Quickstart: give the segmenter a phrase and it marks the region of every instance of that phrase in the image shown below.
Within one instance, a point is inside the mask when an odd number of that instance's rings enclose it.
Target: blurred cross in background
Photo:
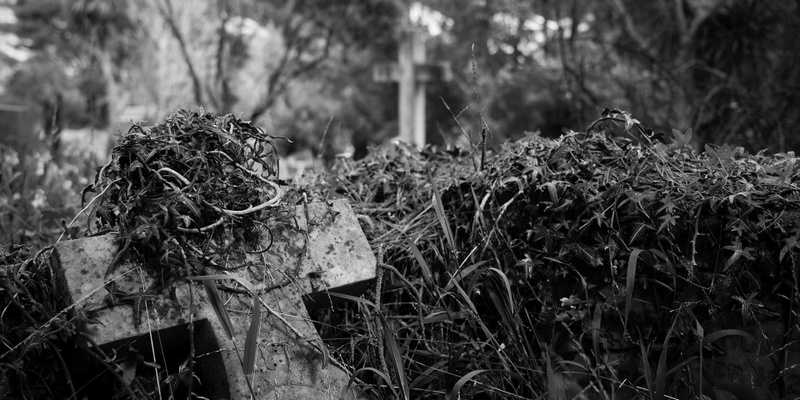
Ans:
[[[398,82],[399,88],[398,115],[399,135],[401,139],[418,147],[424,146],[426,142],[425,121],[426,110],[425,93],[426,83],[452,80],[452,73],[449,62],[426,63],[426,49],[422,34],[417,28],[406,28],[401,33],[401,40],[399,46],[399,55],[397,63],[385,63],[376,65],[373,69],[373,79],[377,82]]]

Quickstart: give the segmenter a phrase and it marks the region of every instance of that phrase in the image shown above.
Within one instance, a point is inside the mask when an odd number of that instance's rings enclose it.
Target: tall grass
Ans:
[[[714,355],[703,355],[714,342],[737,336],[764,343],[740,329],[704,330],[725,304],[709,283],[726,276],[738,279],[749,272],[762,281],[791,286],[776,247],[757,253],[749,246],[756,234],[726,230],[726,225],[761,222],[761,238],[784,236],[770,218],[780,218],[781,208],[798,202],[782,197],[780,206],[760,215],[741,213],[758,205],[757,198],[770,198],[771,187],[754,180],[749,168],[783,169],[780,157],[727,160],[713,154],[696,155],[682,145],[635,145],[598,135],[573,133],[552,141],[533,135],[486,157],[486,171],[477,171],[473,161],[461,153],[428,148],[420,152],[401,144],[380,150],[362,161],[349,164],[332,179],[310,176],[302,186],[316,199],[338,194],[350,198],[375,249],[384,249],[380,266],[386,273],[368,308],[364,303],[315,315],[326,338],[336,354],[359,371],[358,378],[379,398],[404,397],[407,384],[410,398],[663,399],[699,397],[713,388],[705,372]],[[742,188],[729,179],[733,175],[749,184],[754,196],[750,203],[730,201]],[[741,283],[737,290],[760,297],[771,296],[754,285]],[[698,177],[720,176],[719,185],[709,188]],[[393,338],[400,347],[390,349],[378,332]],[[338,182],[336,187],[319,188],[322,181]],[[400,383],[400,369],[408,381]],[[712,245],[734,242],[730,247]]]

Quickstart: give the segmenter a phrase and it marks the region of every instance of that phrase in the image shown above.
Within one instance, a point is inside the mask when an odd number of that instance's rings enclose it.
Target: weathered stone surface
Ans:
[[[731,393],[739,399],[768,400],[777,398],[796,399],[800,398],[800,349],[797,345],[797,334],[790,329],[788,333],[784,315],[767,316],[759,314],[757,318],[742,319],[741,311],[717,315],[704,323],[707,334],[725,329],[736,329],[750,334],[756,341],[737,335],[729,335],[714,343],[722,352],[707,362],[705,375],[715,387]],[[782,310],[778,297],[763,302],[767,309]],[[785,393],[780,393],[778,380],[779,376],[785,386]],[[692,368],[699,373],[699,364],[693,363]]]
[[[54,252],[54,264],[64,272],[69,292],[67,297],[76,304],[75,312],[88,312],[97,323],[85,327],[89,336],[106,348],[123,350],[131,346],[150,359],[161,360],[159,355],[152,357],[151,341],[157,354],[164,348],[187,352],[190,337],[195,343],[195,372],[203,382],[202,392],[209,398],[246,399],[253,394],[260,399],[300,399],[359,398],[358,394],[345,388],[349,379],[345,372],[331,364],[317,348],[322,344],[305,308],[328,305],[328,292],[340,291],[356,295],[374,280],[376,260],[352,210],[346,201],[339,200],[329,203],[318,203],[297,207],[295,221],[276,223],[269,228],[273,235],[271,247],[248,268],[238,269],[235,273],[254,284],[262,301],[282,317],[283,321],[262,308],[255,373],[248,377],[243,374],[240,359],[253,308],[251,295],[221,291],[235,331],[233,341],[227,337],[202,285],[183,282],[168,292],[154,295],[148,289],[152,281],[140,266],[127,262],[117,267],[113,278],[118,288],[127,293],[148,293],[138,297],[128,298],[125,304],[107,308],[107,291],[103,281],[104,273],[116,254],[117,247],[111,235],[73,240],[58,244]],[[266,290],[285,280],[288,275],[292,283],[274,290]],[[194,336],[189,335],[189,321],[193,321]],[[168,373],[176,373],[177,366]]]

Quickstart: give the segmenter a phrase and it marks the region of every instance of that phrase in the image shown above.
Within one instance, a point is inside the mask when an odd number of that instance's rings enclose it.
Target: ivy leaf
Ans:
[[[765,213],[758,216],[758,222],[756,223],[756,227],[760,230],[766,230],[771,221],[769,216]]]
[[[673,214],[676,206],[674,202],[668,197],[664,200],[663,201],[663,206],[657,210],[659,213],[665,211],[665,209],[667,213],[671,215]]]
[[[745,322],[756,319],[756,311],[760,314],[772,317],[779,316],[780,314],[766,307],[763,303],[756,299],[758,292],[753,292],[746,298],[736,295],[732,296],[732,298],[740,302],[742,309],[742,318]]]
[[[705,150],[709,158],[707,161],[706,166],[714,167],[718,165],[727,171],[732,167],[735,162],[736,150],[732,148],[727,144],[715,148],[708,144],[705,145]]]
[[[725,271],[734,263],[741,257],[743,257],[751,261],[756,258],[750,253],[755,250],[751,247],[742,248],[742,243],[738,238],[734,240],[733,244],[724,247],[724,249],[732,250],[734,252],[732,256],[727,261],[723,269]]]
[[[669,150],[678,149],[682,149],[691,142],[692,136],[692,128],[688,128],[684,133],[681,133],[680,130],[674,129],[672,131],[673,136],[673,140],[671,144],[666,148]]]
[[[193,220],[192,218],[186,215],[180,215],[175,218],[183,223],[183,227],[188,228],[192,227]]]
[[[653,227],[644,223],[638,222],[640,223],[634,223],[635,227],[631,236],[628,242],[629,245],[632,245],[635,240],[646,231],[644,230],[649,229],[651,230],[654,229]]]
[[[563,182],[559,181],[550,181],[540,186],[547,188],[550,199],[554,204],[558,204],[559,203],[558,188],[558,184]]]
[[[640,124],[640,123],[637,119],[633,118],[632,118],[631,114],[627,112],[623,112],[623,114],[625,121],[625,127],[626,131],[629,131],[636,124]]]
[[[661,217],[658,219],[664,220],[663,221],[659,227],[656,234],[660,234],[662,230],[667,229],[675,225],[680,216],[672,215],[665,215]]]
[[[603,265],[602,258],[599,256],[594,248],[584,244],[578,243],[569,246],[569,252],[585,263],[594,267],[599,267]]]
[[[792,250],[800,247],[798,235],[795,235],[785,239],[785,243],[786,243],[780,251],[779,256],[779,262],[781,262],[787,253]]]

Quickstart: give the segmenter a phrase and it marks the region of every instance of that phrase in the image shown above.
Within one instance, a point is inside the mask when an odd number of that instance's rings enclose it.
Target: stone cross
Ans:
[[[119,248],[112,235],[84,238],[58,243],[53,254],[54,271],[61,279],[64,303],[72,316],[85,316],[92,319],[83,330],[119,368],[117,372],[130,380],[133,376],[158,375],[157,382],[169,382],[174,388],[161,388],[162,393],[185,393],[187,389],[180,384],[189,381],[186,366],[192,341],[194,349],[193,392],[211,399],[250,399],[252,393],[259,399],[320,399],[337,398],[360,399],[364,396],[348,386],[349,374],[330,362],[306,308],[328,307],[332,298],[329,293],[338,292],[358,296],[376,279],[376,260],[353,211],[345,199],[296,207],[294,218],[270,226],[272,245],[246,265],[229,272],[250,281],[258,292],[262,306],[254,373],[246,377],[242,367],[243,349],[253,310],[253,298],[248,293],[238,293],[234,281],[220,282],[220,291],[235,331],[233,340],[229,339],[201,284],[184,282],[166,293],[153,294],[148,288],[153,282],[141,266],[127,261],[117,268],[114,279],[117,287],[134,294],[133,298],[109,307],[103,274]],[[119,391],[118,379],[98,371],[83,371],[113,383],[110,390]],[[89,389],[88,398],[110,398],[114,393],[101,393],[96,384]],[[275,289],[279,282],[289,283]]]
[[[452,79],[450,64],[446,62],[432,64],[426,62],[425,44],[419,31],[410,29],[404,32],[400,43],[398,63],[378,64],[373,69],[373,80],[377,82],[398,82],[399,90],[399,112],[398,121],[400,138],[420,148],[426,144],[425,122],[425,94],[426,84],[430,82],[448,81]]]

